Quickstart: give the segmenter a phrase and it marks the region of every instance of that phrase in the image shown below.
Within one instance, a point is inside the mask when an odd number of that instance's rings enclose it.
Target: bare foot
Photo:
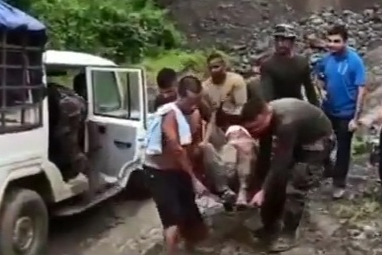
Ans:
[[[239,207],[247,207],[248,205],[247,191],[245,189],[241,189],[238,194],[237,200],[236,201],[236,205]]]

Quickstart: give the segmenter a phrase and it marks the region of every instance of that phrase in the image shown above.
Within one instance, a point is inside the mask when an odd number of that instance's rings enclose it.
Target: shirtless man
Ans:
[[[293,51],[294,43],[297,36],[292,26],[288,24],[280,24],[275,27],[273,36],[275,40],[275,53],[268,58],[262,65],[260,71],[261,83],[260,87],[265,100],[269,101],[282,98],[290,97],[299,99],[303,99],[302,88],[304,88],[306,96],[309,102],[314,105],[318,105],[319,103],[317,96],[311,77],[310,63],[304,56],[296,55]]]
[[[187,117],[194,113],[201,98],[202,88],[201,82],[197,78],[190,76],[186,76],[179,81],[178,90],[178,98],[172,105],[171,103],[163,106],[157,110],[157,118],[161,118],[159,127],[162,131],[152,130],[154,125],[150,125],[147,140],[150,141],[161,141],[161,151],[154,153],[150,151],[149,141],[146,148],[144,162],[144,169],[149,178],[149,186],[160,217],[164,228],[163,232],[167,254],[172,255],[178,253],[178,244],[181,238],[185,241],[185,247],[190,248],[207,236],[208,230],[204,223],[200,212],[195,202],[195,191],[203,195],[207,190],[195,176],[192,161],[194,146],[194,131],[200,129],[193,126],[194,122]],[[179,114],[185,117],[182,128],[179,128]],[[164,113],[159,114],[159,112],[171,104],[172,108]],[[160,133],[162,137],[155,137]]]
[[[258,95],[245,105],[242,112],[243,125],[253,137],[260,140],[258,164],[259,167],[256,172],[256,176],[259,186],[259,190],[252,199],[250,203],[260,207],[263,227],[252,234],[259,238],[266,238],[270,243],[270,251],[281,252],[289,249],[295,245],[297,230],[301,220],[308,193],[311,188],[318,184],[324,169],[324,164],[330,153],[330,142],[329,138],[332,133],[331,122],[319,108],[299,99],[287,98],[272,101],[268,103]],[[276,144],[272,146],[274,138]]]

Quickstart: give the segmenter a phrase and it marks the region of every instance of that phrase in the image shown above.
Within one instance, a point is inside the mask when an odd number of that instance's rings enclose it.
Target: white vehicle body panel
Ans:
[[[118,65],[112,61],[105,58],[86,53],[79,52],[67,51],[47,50],[43,56],[43,60],[46,66],[52,65],[67,66],[84,66],[82,67],[91,66],[96,66],[105,67],[112,66],[116,67]]]
[[[8,133],[0,136],[0,204],[1,204],[4,194],[10,182],[22,178],[43,173],[49,181],[53,194],[52,193],[54,202],[59,202],[74,196],[73,192],[68,184],[64,182],[59,169],[52,163],[48,160],[48,136],[49,132],[48,121],[48,103],[45,97],[43,104],[43,126],[39,128],[29,131],[14,133]],[[107,68],[102,70],[116,71],[115,75],[118,79],[117,71],[137,73],[139,77],[136,86],[140,85],[141,109],[139,120],[134,120],[99,116],[89,113],[89,121],[93,121],[99,124],[104,124],[118,127],[121,132],[126,126],[131,130],[135,130],[137,137],[144,132],[147,113],[146,97],[144,75],[144,71],[138,68],[126,69],[117,68],[117,64],[110,60],[100,57],[85,53],[77,52],[65,51],[47,50],[43,57],[45,68],[54,67],[82,68],[89,69],[88,67]],[[115,173],[120,185],[126,186],[128,180],[130,175],[139,165],[139,148],[142,142],[137,139],[134,141],[134,149],[130,150],[130,159],[125,161]],[[117,161],[121,162],[122,153],[119,153]],[[120,96],[124,99],[124,94]],[[118,85],[121,87],[120,80]]]
[[[121,186],[126,186],[129,177],[134,170],[137,170],[140,162],[140,156],[139,152],[143,142],[140,138],[146,124],[147,109],[146,100],[146,94],[144,80],[144,70],[137,68],[117,68],[95,67],[88,67],[86,71],[88,85],[89,115],[88,122],[105,130],[99,136],[102,142],[102,146],[98,151],[99,155],[94,155],[100,160],[99,164],[93,164],[100,166],[97,171],[101,172],[105,177],[117,179]],[[96,95],[92,81],[92,74],[101,73],[104,72],[116,72],[122,105],[117,111],[106,113],[103,117],[103,114],[97,114],[97,110],[93,107],[96,103],[90,95]],[[135,94],[124,93],[124,89],[122,78],[129,80],[126,85],[129,92],[130,86],[138,86]],[[138,99],[139,105],[135,105],[139,110],[134,109],[128,101],[134,99]]]

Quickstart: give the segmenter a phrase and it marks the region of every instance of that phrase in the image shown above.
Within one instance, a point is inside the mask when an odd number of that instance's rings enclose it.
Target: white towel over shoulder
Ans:
[[[169,112],[173,110],[175,113],[178,126],[179,137],[181,145],[187,145],[192,142],[191,129],[189,123],[184,115],[176,105],[176,104],[172,102],[159,107],[155,114],[151,116],[148,122],[148,128],[145,141],[145,150],[147,155],[157,155],[162,153],[162,124],[163,116]]]

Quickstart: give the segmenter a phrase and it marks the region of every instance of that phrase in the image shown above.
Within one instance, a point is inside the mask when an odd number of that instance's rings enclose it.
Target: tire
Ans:
[[[1,211],[0,220],[0,255],[42,255],[47,254],[48,233],[49,217],[45,203],[38,193],[34,191],[26,189],[14,189],[8,191],[5,196]],[[24,220],[28,217],[31,221],[32,228],[34,232],[33,238],[30,240],[30,244],[23,249],[20,250],[15,247],[13,239],[14,231],[16,232],[17,224],[21,224],[21,220],[24,216]]]

